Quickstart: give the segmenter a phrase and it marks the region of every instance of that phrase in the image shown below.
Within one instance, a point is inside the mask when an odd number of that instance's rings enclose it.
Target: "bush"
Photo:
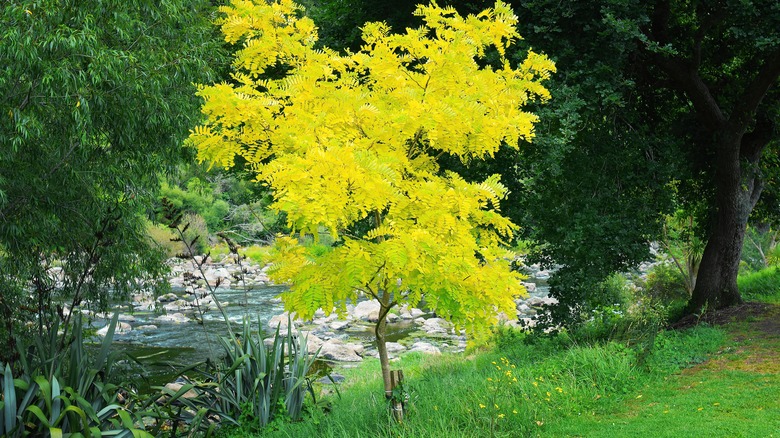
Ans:
[[[240,253],[250,259],[259,264],[264,264],[268,261],[271,248],[266,246],[254,245],[240,249]]]
[[[189,257],[189,252],[183,242],[179,240],[179,232],[164,225],[149,223],[147,226],[147,234],[157,247],[161,249],[168,258],[175,257]],[[209,234],[207,225],[204,219],[197,214],[187,213],[182,217],[182,225],[189,225],[184,233],[185,239],[190,242],[197,238],[194,243],[192,251],[196,254],[204,254],[209,250],[208,241]]]
[[[679,300],[687,300],[689,296],[685,286],[685,280],[679,270],[671,262],[662,262],[653,266],[647,274],[646,279],[641,283],[642,289],[641,298],[647,298],[660,301],[664,303],[670,303]]]
[[[85,348],[80,314],[75,317],[73,325],[73,339],[68,349],[60,349],[57,335],[58,329],[57,323],[51,328],[55,336],[37,339],[30,349],[19,348],[29,356],[21,358],[21,375],[14,380],[10,364],[0,364],[1,379],[0,384],[0,436],[7,437],[38,436],[66,436],[85,432],[87,436],[111,436],[152,437],[147,433],[134,427],[134,415],[138,421],[141,417],[132,413],[118,403],[119,388],[114,381],[115,358],[110,351],[118,316],[114,315],[106,335],[96,356],[90,356]]]

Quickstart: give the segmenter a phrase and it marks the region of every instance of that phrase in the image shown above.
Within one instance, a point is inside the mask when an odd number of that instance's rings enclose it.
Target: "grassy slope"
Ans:
[[[463,355],[425,356],[410,353],[397,362],[397,368],[404,370],[410,395],[407,420],[400,426],[390,421],[381,392],[378,362],[370,360],[358,367],[342,371],[347,377],[340,401],[333,396],[327,415],[317,408],[305,422],[293,424],[277,423],[259,436],[310,437],[411,437],[560,436],[607,437],[635,436],[780,437],[780,307],[776,304],[753,305],[719,315],[708,325],[661,333],[656,339],[652,355],[639,366],[637,350],[613,342],[605,345],[576,345],[566,337],[527,343],[520,334],[504,334],[494,350]],[[753,283],[761,285],[745,296],[769,303],[780,302],[780,272],[775,271],[769,284],[765,275]],[[226,436],[247,436],[246,431],[234,430]]]

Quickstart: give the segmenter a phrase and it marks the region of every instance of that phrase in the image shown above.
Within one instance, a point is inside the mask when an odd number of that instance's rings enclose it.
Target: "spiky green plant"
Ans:
[[[81,437],[106,436],[133,437],[150,437],[153,436],[136,427],[130,412],[118,403],[118,387],[112,382],[115,359],[110,349],[118,318],[116,313],[109,324],[109,328],[96,356],[89,355],[84,344],[81,316],[77,314],[73,324],[73,338],[68,349],[57,351],[49,349],[51,342],[56,342],[56,336],[46,340],[38,338],[31,350],[31,357],[26,357],[24,347],[20,348],[22,374],[15,380],[10,364],[0,364],[2,375],[2,400],[0,404],[0,436],[11,438],[40,435]],[[42,355],[56,351],[48,360],[40,360]],[[57,333],[56,323],[51,332]]]
[[[308,338],[299,333],[295,335],[289,323],[286,334],[281,334],[278,326],[275,332],[272,345],[268,347],[263,344],[263,332],[259,324],[255,330],[249,318],[244,318],[241,335],[219,339],[225,356],[211,369],[193,369],[199,373],[200,379],[185,379],[189,381],[175,392],[169,388],[159,388],[168,398],[160,408],[171,411],[170,407],[178,405],[188,408],[181,411],[184,416],[181,420],[189,422],[191,427],[208,433],[213,430],[216,421],[251,430],[258,431],[277,418],[300,419],[303,411],[306,392],[315,397],[308,376],[312,365],[320,351],[308,355]]]

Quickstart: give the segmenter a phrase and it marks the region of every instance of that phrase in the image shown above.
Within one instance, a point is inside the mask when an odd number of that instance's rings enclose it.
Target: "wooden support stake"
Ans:
[[[401,391],[397,393],[395,392],[391,398],[391,408],[393,417],[398,423],[402,423],[404,414],[404,400],[405,394]],[[390,370],[391,389],[395,390],[398,386],[402,388],[403,380],[404,379],[402,370]]]

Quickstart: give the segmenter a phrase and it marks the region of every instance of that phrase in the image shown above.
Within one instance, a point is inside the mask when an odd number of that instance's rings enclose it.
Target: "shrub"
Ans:
[[[240,251],[243,255],[260,264],[265,264],[268,260],[271,248],[266,246],[253,245],[248,247],[242,248]]]
[[[203,378],[199,379],[185,379],[188,383],[176,392],[166,388],[159,388],[170,397],[161,410],[171,412],[171,405],[178,402],[189,409],[179,411],[182,420],[204,431],[213,431],[216,421],[239,428],[244,432],[258,432],[273,421],[285,418],[295,421],[301,418],[304,409],[305,393],[309,393],[314,397],[308,374],[319,352],[309,356],[306,337],[292,332],[292,323],[288,324],[287,334],[281,335],[277,327],[270,349],[263,344],[263,333],[260,326],[253,333],[251,321],[247,318],[243,321],[243,331],[241,335],[221,339],[224,355],[218,365],[204,369],[193,369]],[[183,398],[190,389],[198,395],[193,398]]]
[[[38,338],[30,349],[21,348],[29,357],[22,356],[20,377],[14,379],[10,364],[0,364],[1,383],[0,420],[0,436],[7,437],[38,436],[48,435],[55,436],[83,433],[88,436],[109,436],[152,437],[148,433],[135,428],[131,413],[118,403],[118,386],[113,382],[115,358],[110,351],[118,316],[114,315],[109,325],[109,329],[96,356],[90,356],[84,347],[82,323],[80,313],[73,321],[73,340],[67,349],[59,349],[57,336]],[[56,323],[51,332],[57,334],[58,328]]]
[[[147,233],[150,238],[158,248],[162,249],[167,257],[189,257],[190,255],[184,243],[178,240],[178,233],[164,225],[149,223],[147,226]],[[183,225],[190,224],[184,232],[185,239],[190,241],[198,237],[193,246],[194,254],[204,254],[209,250],[208,241],[208,228],[204,219],[196,214],[188,213],[183,215],[181,221]]]
[[[665,303],[669,303],[678,300],[687,300],[689,297],[685,284],[685,280],[679,270],[669,262],[662,262],[653,266],[647,274],[646,279],[641,284],[643,290],[641,298],[648,298],[652,300],[658,300]]]

